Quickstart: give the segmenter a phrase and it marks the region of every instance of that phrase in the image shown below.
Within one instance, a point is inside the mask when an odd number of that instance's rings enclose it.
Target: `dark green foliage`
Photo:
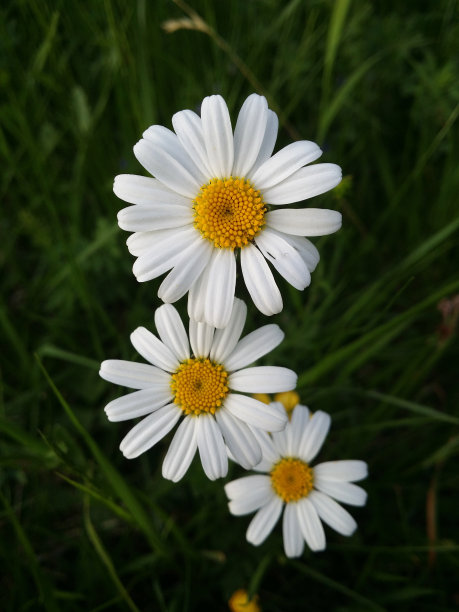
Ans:
[[[0,584],[2,611],[226,611],[229,595],[240,586],[259,593],[263,610],[281,612],[454,611],[459,603],[457,506],[459,433],[458,352],[457,333],[459,289],[458,208],[459,25],[455,1],[415,2],[234,0],[192,3],[209,30],[164,30],[164,21],[194,17],[181,2],[18,0],[4,3],[0,11],[1,284],[0,325],[2,341],[0,436],[2,538]],[[113,176],[122,172],[143,173],[131,150],[143,131],[153,121],[170,127],[171,114],[184,108],[198,108],[203,96],[221,92],[234,114],[251,91],[264,93],[282,120],[278,148],[297,138],[317,140],[324,151],[323,160],[341,164],[346,177],[340,187],[312,201],[312,206],[340,209],[345,221],[339,234],[316,240],[322,258],[309,289],[301,294],[279,280],[285,299],[285,310],[274,319],[286,332],[286,339],[268,361],[297,370],[302,402],[331,413],[334,426],[319,459],[361,458],[370,465],[368,506],[353,511],[360,530],[349,540],[327,530],[328,551],[289,562],[283,557],[280,528],[259,548],[250,547],[244,536],[249,519],[229,516],[222,484],[206,481],[197,460],[184,480],[176,485],[162,480],[160,466],[170,438],[132,463],[123,459],[117,447],[130,424],[108,424],[101,408],[123,391],[99,379],[98,364],[104,358],[136,359],[128,334],[140,324],[152,328],[158,281],[138,285],[131,271],[132,259],[124,244],[127,235],[116,226],[116,212],[124,206],[112,193]],[[267,321],[251,309],[246,332]],[[229,477],[243,473],[233,466]]]

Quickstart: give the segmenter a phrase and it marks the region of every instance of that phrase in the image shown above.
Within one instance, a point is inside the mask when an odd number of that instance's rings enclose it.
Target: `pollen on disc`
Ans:
[[[308,495],[313,487],[313,473],[311,468],[304,462],[299,459],[290,457],[283,457],[273,468],[270,474],[272,487],[277,495],[283,499],[285,503],[295,502]]]
[[[232,249],[247,246],[260,231],[264,224],[266,209],[265,204],[260,194],[247,179],[235,177],[222,179],[214,179],[202,186],[200,191],[193,204],[194,214],[194,224],[204,238],[210,241],[218,248],[228,248]]]
[[[193,415],[197,416],[202,413],[209,413],[214,414],[222,404],[228,392],[228,374],[221,365],[213,362],[209,359],[199,359],[191,358],[181,363],[177,371],[172,375],[171,388],[174,398],[174,403],[178,405],[186,415]]]

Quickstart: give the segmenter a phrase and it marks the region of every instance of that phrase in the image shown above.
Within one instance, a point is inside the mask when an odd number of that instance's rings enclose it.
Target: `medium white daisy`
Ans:
[[[249,469],[261,461],[262,451],[256,437],[257,430],[279,431],[284,428],[288,419],[281,405],[268,406],[253,398],[239,393],[254,393],[266,388],[272,392],[293,389],[298,376],[291,370],[273,366],[245,367],[273,349],[282,341],[284,334],[276,324],[266,325],[239,340],[245,322],[247,309],[241,300],[235,299],[228,326],[218,330],[204,323],[190,321],[189,340],[179,314],[172,305],[166,304],[155,311],[155,324],[160,339],[143,327],[137,328],[131,335],[131,343],[148,364],[117,360],[108,360],[101,363],[100,376],[108,381],[138,390],[112,401],[104,409],[110,421],[121,421],[141,417],[145,417],[133,427],[121,442],[120,448],[126,458],[135,458],[152,447],[168,433],[183,416],[182,421],[175,434],[162,466],[162,476],[175,482],[183,478],[198,448],[204,472],[212,480],[226,475],[228,466],[227,449],[243,467]]]
[[[235,515],[243,515],[257,511],[248,528],[246,535],[248,541],[254,545],[260,545],[271,532],[285,507],[283,518],[283,537],[285,554],[289,557],[297,557],[302,554],[305,541],[312,551],[325,550],[325,535],[321,520],[342,535],[349,536],[355,531],[357,524],[350,514],[334,500],[357,506],[364,506],[367,496],[363,488],[351,483],[367,477],[367,463],[355,460],[330,461],[311,467],[310,463],[320,450],[330,427],[330,416],[322,411],[315,412],[311,417],[306,406],[297,405],[293,411],[291,420],[283,431],[269,435],[264,432],[256,432],[257,438],[262,447],[263,459],[254,469],[266,473],[240,478],[225,485],[225,491],[229,499],[229,511]]]
[[[133,233],[126,242],[130,251],[137,259],[132,269],[138,281],[148,281],[170,271],[160,286],[158,295],[165,303],[173,303],[188,292],[188,311],[190,318],[220,328],[227,325],[232,308],[236,278],[236,254],[240,252],[241,269],[246,286],[257,308],[267,316],[282,311],[283,301],[267,261],[293,286],[301,291],[310,284],[310,275],[319,261],[318,250],[305,236],[320,236],[336,232],[341,227],[341,214],[335,211],[315,208],[269,210],[273,206],[299,202],[330,190],[341,181],[341,168],[331,162],[306,166],[321,155],[321,149],[313,142],[301,141],[290,144],[272,156],[278,129],[278,116],[269,109],[265,97],[253,94],[244,101],[233,133],[227,105],[221,96],[215,95],[203,99],[200,116],[188,109],[174,114],[172,122],[175,132],[157,124],[148,128],[134,148],[136,158],[155,178],[132,175],[120,175],[115,178],[114,193],[132,205],[118,212],[119,227]]]

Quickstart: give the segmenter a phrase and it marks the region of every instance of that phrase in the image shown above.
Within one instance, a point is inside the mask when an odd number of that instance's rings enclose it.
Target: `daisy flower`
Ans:
[[[155,323],[159,338],[143,327],[137,328],[131,335],[131,341],[135,349],[149,364],[118,360],[109,360],[102,362],[99,374],[103,379],[138,391],[113,400],[104,409],[110,421],[122,421],[139,417],[145,417],[133,427],[121,442],[120,448],[126,458],[136,458],[157,443],[181,420],[164,460],[162,468],[162,476],[175,482],[183,478],[198,448],[204,472],[212,480],[225,476],[228,468],[228,452],[244,467],[248,469],[259,463],[262,457],[261,447],[256,438],[256,430],[282,431],[288,419],[281,405],[266,405],[242,393],[258,392],[262,389],[277,391],[292,389],[296,386],[297,375],[291,370],[273,366],[245,367],[273,349],[282,341],[284,334],[278,326],[273,324],[263,326],[239,340],[246,318],[247,308],[243,301],[235,299],[228,326],[218,330],[204,323],[190,321],[189,340],[177,310],[170,304],[163,305],[155,311]]]
[[[232,612],[261,612],[261,608],[258,603],[259,598],[257,594],[250,600],[248,593],[245,589],[239,589],[234,592],[228,602],[229,608]]]
[[[190,110],[179,111],[171,118],[175,133],[159,124],[149,127],[134,148],[136,159],[156,178],[125,174],[115,177],[114,192],[119,198],[133,205],[118,212],[119,227],[132,233],[127,242],[129,250],[137,259],[132,269],[138,281],[147,281],[169,272],[159,287],[158,297],[167,303],[174,303],[188,292],[188,313],[190,318],[220,328],[227,326],[232,307],[236,280],[236,257],[238,253],[244,281],[255,305],[266,316],[282,311],[283,301],[267,261],[295,288],[302,290],[310,284],[310,275],[319,261],[318,250],[305,236],[320,236],[336,232],[341,227],[341,214],[335,211],[315,208],[280,209],[276,206],[299,202],[330,190],[341,181],[341,167],[329,163],[306,165],[320,157],[321,149],[311,141],[294,142],[272,155],[278,131],[278,119],[263,96],[251,94],[241,107],[233,134],[227,105],[221,96],[215,95],[203,99],[200,116]]]
[[[224,487],[229,500],[229,511],[235,515],[243,515],[257,511],[248,528],[246,535],[248,541],[256,546],[262,543],[272,531],[284,508],[283,521],[283,537],[285,554],[289,557],[297,557],[302,554],[305,540],[311,551],[325,550],[326,540],[321,520],[342,535],[350,536],[358,526],[352,517],[337,501],[356,506],[364,506],[367,497],[366,491],[351,482],[361,480],[367,476],[367,463],[356,460],[346,460],[325,462],[312,467],[310,463],[318,453],[328,432],[331,420],[328,414],[318,410],[311,416],[307,407],[298,404],[293,411],[291,419],[283,431],[274,433],[270,436],[264,432],[256,432],[257,438],[262,447],[263,459],[254,469],[265,474],[252,475],[232,481]]]

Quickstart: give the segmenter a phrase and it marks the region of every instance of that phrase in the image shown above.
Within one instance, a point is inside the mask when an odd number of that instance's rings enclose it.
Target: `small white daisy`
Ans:
[[[311,467],[310,463],[320,450],[330,427],[330,416],[322,411],[315,412],[311,417],[306,406],[297,405],[293,411],[291,420],[283,431],[269,435],[264,432],[256,432],[257,438],[262,447],[263,459],[254,469],[268,475],[252,475],[235,480],[225,485],[225,491],[229,499],[229,511],[235,515],[243,515],[257,511],[248,528],[246,535],[248,541],[254,545],[259,545],[267,538],[277,522],[284,507],[283,524],[283,537],[285,554],[289,557],[297,557],[302,554],[305,541],[312,551],[325,550],[325,535],[321,520],[342,535],[349,536],[355,531],[357,524],[350,514],[334,500],[357,506],[364,506],[367,496],[363,488],[351,483],[367,477],[367,463],[355,460],[330,461]]]
[[[310,275],[319,261],[318,249],[304,236],[320,236],[336,232],[341,226],[341,213],[332,210],[311,208],[269,210],[273,206],[299,202],[330,190],[341,181],[341,168],[331,162],[306,166],[321,156],[321,149],[311,141],[294,142],[272,156],[278,129],[278,116],[269,109],[265,97],[253,94],[244,101],[233,133],[227,105],[221,96],[215,95],[203,99],[200,116],[190,110],[179,111],[171,118],[175,132],[157,124],[148,128],[134,148],[136,158],[155,178],[132,175],[120,175],[115,178],[114,191],[119,198],[133,205],[118,212],[119,227],[132,233],[127,242],[129,250],[137,258],[133,270],[138,282],[148,281],[170,271],[160,286],[158,295],[165,303],[173,303],[188,292],[188,311],[190,318],[219,328],[227,326],[235,293],[236,271],[236,255],[239,251],[243,278],[255,305],[266,316],[282,311],[283,301],[267,261],[293,286],[301,291],[310,284]]]
[[[190,321],[189,340],[178,312],[172,305],[166,304],[155,311],[155,324],[160,339],[143,327],[137,328],[131,335],[131,343],[148,364],[117,360],[108,360],[101,363],[100,376],[110,382],[139,390],[114,400],[104,408],[110,421],[120,421],[147,416],[134,426],[121,442],[120,448],[126,458],[135,458],[157,443],[184,417],[175,434],[162,466],[162,476],[175,482],[183,478],[198,448],[204,472],[212,480],[226,475],[228,466],[227,449],[243,467],[249,469],[258,463],[262,456],[261,447],[256,438],[256,430],[281,431],[289,420],[281,405],[268,406],[253,398],[239,393],[251,393],[266,389],[273,392],[294,389],[297,378],[296,374],[287,368],[271,366],[245,367],[273,349],[282,341],[284,334],[276,324],[266,325],[239,340],[246,318],[247,308],[243,301],[235,299],[228,326],[218,330],[204,323]]]

